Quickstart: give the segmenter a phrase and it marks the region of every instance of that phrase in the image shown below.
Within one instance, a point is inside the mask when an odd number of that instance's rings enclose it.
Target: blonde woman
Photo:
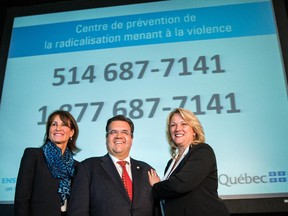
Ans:
[[[205,137],[203,128],[197,117],[191,111],[181,108],[177,108],[170,113],[167,120],[167,136],[170,148],[172,158],[167,163],[163,180],[161,182],[155,170],[148,171],[149,180],[152,187],[153,196],[161,201],[161,207],[162,215],[169,216],[228,216],[229,213],[225,205],[218,196],[217,187],[218,189],[218,180],[216,158],[213,149],[209,145],[205,143]]]

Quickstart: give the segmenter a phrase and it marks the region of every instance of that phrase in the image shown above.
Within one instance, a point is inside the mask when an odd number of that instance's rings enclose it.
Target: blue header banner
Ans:
[[[275,34],[274,20],[272,10],[271,2],[262,2],[260,3],[242,4],[189,9],[131,15],[66,22],[22,27],[18,27],[13,29],[9,54],[9,58],[43,55],[60,53],[102,49],[121,47],[178,42],[227,38],[253,36]],[[242,15],[245,10],[245,16]]]

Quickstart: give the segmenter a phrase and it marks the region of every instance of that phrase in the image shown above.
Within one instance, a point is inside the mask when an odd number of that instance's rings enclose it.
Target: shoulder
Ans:
[[[209,157],[211,157],[211,159],[215,157],[215,154],[213,149],[209,144],[205,143],[200,143],[196,145],[192,145],[191,152],[190,150],[191,155],[195,155],[196,154],[200,156],[201,155]]]
[[[74,166],[79,166],[80,162],[79,161],[74,159]]]
[[[85,170],[85,172],[89,175],[95,175],[95,174],[100,172],[108,166],[109,167],[111,162],[111,164],[113,164],[112,161],[108,155],[108,157],[102,156],[98,157],[91,157],[87,158],[80,162],[79,166],[78,164],[78,169]]]
[[[43,152],[42,148],[38,148],[34,147],[36,148],[30,147],[29,147],[25,149],[24,152],[24,156],[28,155],[31,156],[36,155],[34,156],[41,155],[43,154]]]
[[[23,154],[22,156],[21,163],[28,164],[35,163],[33,162],[40,161],[45,161],[44,156],[42,148],[32,148],[30,147],[25,149]]]
[[[91,157],[87,158],[80,162],[82,164],[86,166],[93,165],[93,164],[95,165],[101,162],[102,161],[104,161],[110,158],[105,159],[107,158],[104,156],[100,157]]]
[[[131,163],[132,165],[136,165],[144,168],[151,169],[152,167],[147,163],[143,161],[138,160],[131,158]]]
[[[196,145],[192,145],[192,151],[193,149],[196,150],[204,150],[213,151],[213,149],[209,144],[205,143],[200,143]]]

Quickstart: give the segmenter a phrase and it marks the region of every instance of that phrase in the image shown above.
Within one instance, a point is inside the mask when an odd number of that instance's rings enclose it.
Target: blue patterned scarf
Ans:
[[[60,179],[60,185],[59,183],[58,193],[60,194],[61,200],[61,204],[63,205],[65,200],[67,199],[68,200],[70,196],[71,186],[71,177],[73,177],[75,172],[73,164],[74,161],[72,152],[67,148],[66,149],[63,156],[62,155],[61,149],[59,148],[53,143],[49,141],[43,147],[43,151],[47,162],[48,168],[54,178]]]

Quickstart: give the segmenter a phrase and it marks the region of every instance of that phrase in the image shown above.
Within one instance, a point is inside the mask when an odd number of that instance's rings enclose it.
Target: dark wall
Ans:
[[[284,212],[272,213],[251,213],[235,214],[231,214],[231,216],[286,216],[288,215],[288,211]],[[11,204],[5,204],[1,205],[0,206],[0,215],[3,216],[14,216],[13,209],[13,205]]]
[[[164,1],[162,0],[107,0],[103,1],[95,0],[0,0],[0,43],[1,41],[2,35],[4,30],[5,18],[7,14],[7,10],[10,8],[16,8],[37,5],[42,6],[40,5],[44,5],[63,4],[61,3],[68,4],[75,4],[83,6],[85,9],[85,5],[89,4],[105,6],[122,5],[136,3],[159,1]],[[59,9],[62,7],[58,5],[60,7]]]
[[[231,216],[288,216],[288,204],[283,203],[283,209],[275,209],[275,211],[270,213],[264,213],[263,208],[267,205],[271,205],[273,210],[274,203],[269,200],[264,200],[261,202],[249,202],[249,206],[245,201],[226,201],[227,206],[232,213]],[[80,0],[0,0],[0,42],[4,27],[5,19],[7,8],[16,7],[29,6],[33,5],[50,4],[58,2],[74,2]],[[14,216],[13,209],[13,204],[0,204],[0,216]],[[106,0],[106,2],[118,2],[119,5],[119,0]],[[288,11],[288,1],[286,0],[285,5],[286,11]],[[234,214],[234,212],[239,212],[239,210],[246,213],[243,213]],[[148,0],[146,2],[150,1],[152,0]],[[274,206],[279,206],[278,204]],[[93,0],[96,1],[98,0]],[[288,25],[287,28],[288,30]]]

